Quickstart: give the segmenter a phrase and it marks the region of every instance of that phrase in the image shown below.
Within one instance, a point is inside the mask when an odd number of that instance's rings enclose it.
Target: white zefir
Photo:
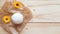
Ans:
[[[20,13],[14,13],[11,17],[12,20],[14,24],[21,24],[23,21],[23,15]]]

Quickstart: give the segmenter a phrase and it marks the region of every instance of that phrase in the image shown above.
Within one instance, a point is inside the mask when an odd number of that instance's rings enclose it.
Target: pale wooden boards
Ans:
[[[23,3],[29,7],[33,15],[33,19],[29,22],[60,22],[60,2],[58,1],[29,1],[23,2],[22,0]]]
[[[44,6],[32,7],[30,8],[32,12],[33,16],[33,20],[32,18],[31,22],[60,22],[60,5],[50,5],[48,6]]]
[[[21,33],[22,34],[60,34],[60,23],[40,23],[36,22],[38,23],[28,23],[27,25]],[[5,32],[0,26],[0,34],[7,34],[7,32]]]
[[[27,24],[26,28],[25,28],[23,32],[22,30],[22,34],[60,34],[60,23],[29,23],[30,24]]]
[[[21,2],[25,4],[25,5],[29,7],[33,15],[33,17],[31,21],[30,22],[32,23],[28,23],[26,27],[24,29],[21,34],[60,34],[60,23],[56,23],[59,22],[60,22],[60,0],[42,0],[44,1],[40,0],[42,1],[38,0],[34,1],[36,0],[25,0],[27,1],[21,0]],[[7,34],[4,30],[0,28],[0,34]],[[53,23],[49,23],[50,22],[55,22]],[[48,23],[46,23],[47,21]],[[33,24],[33,22],[34,22],[34,23]],[[39,22],[39,23],[38,24],[38,22]],[[42,23],[43,22],[45,23]]]

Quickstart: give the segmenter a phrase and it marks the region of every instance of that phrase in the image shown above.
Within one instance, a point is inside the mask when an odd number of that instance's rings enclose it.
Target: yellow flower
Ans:
[[[20,8],[22,6],[21,2],[15,2],[13,3],[15,8]]]
[[[11,21],[10,16],[4,16],[3,19],[5,23],[9,23]]]

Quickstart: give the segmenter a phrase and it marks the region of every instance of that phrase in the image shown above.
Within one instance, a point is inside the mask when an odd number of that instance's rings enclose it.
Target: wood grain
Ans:
[[[25,26],[27,27],[23,30],[22,34],[60,34],[60,24],[54,23],[56,24],[52,23],[31,23],[27,24],[29,26]]]
[[[25,3],[25,6],[29,7],[33,15],[33,17],[31,21],[29,22],[21,33],[22,34],[60,34],[60,0],[24,0],[26,1],[22,0],[18,0],[21,1],[24,5]],[[7,32],[5,32],[0,26],[0,34],[7,34]],[[0,6],[1,8],[3,4],[2,3],[3,3],[2,0],[0,0],[0,4],[1,4]]]
[[[33,16],[33,20],[32,18],[31,22],[59,22],[60,20],[59,16],[60,14],[59,15],[60,11],[60,7],[59,9],[60,5],[59,1],[29,1],[25,2],[27,4],[25,5],[29,5],[27,6],[31,9]]]
[[[40,23],[36,22],[38,23],[28,23],[27,25],[21,33],[22,34],[60,34],[60,23]],[[5,32],[0,26],[0,34],[7,34],[7,32]]]

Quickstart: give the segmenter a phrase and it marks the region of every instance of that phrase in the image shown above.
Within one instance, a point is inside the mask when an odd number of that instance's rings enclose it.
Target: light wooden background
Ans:
[[[22,3],[25,4],[25,6],[29,7],[33,15],[33,17],[31,21],[29,21],[29,22],[24,29],[21,34],[60,34],[60,0],[20,0]],[[5,33],[8,34],[0,27],[0,34],[5,34]],[[0,6],[2,6],[3,4],[2,4],[3,3],[2,0],[0,0],[1,2],[0,3],[1,3],[1,5]],[[18,1],[19,1],[19,0]]]

